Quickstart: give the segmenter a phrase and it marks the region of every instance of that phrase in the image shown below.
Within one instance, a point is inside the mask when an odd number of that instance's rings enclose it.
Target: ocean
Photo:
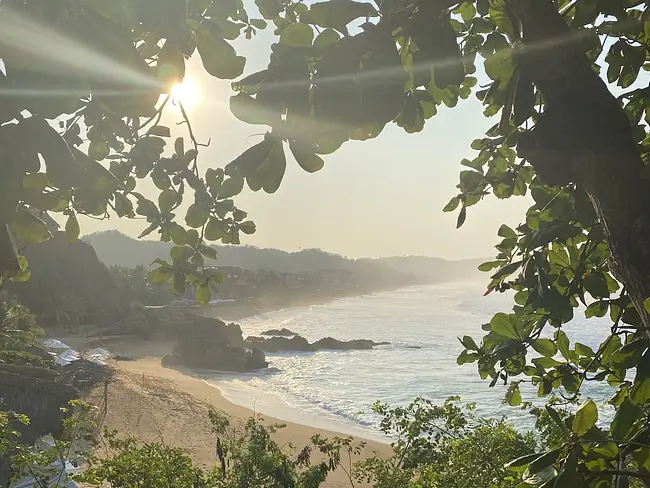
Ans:
[[[453,283],[415,287],[365,296],[340,299],[324,305],[286,309],[246,319],[240,322],[244,335],[259,335],[263,330],[286,327],[312,341],[329,336],[342,340],[363,339],[387,341],[392,344],[365,351],[320,351],[312,353],[266,354],[270,365],[267,371],[251,374],[207,376],[206,381],[218,387],[230,401],[276,418],[372,439],[383,439],[378,430],[378,417],[371,412],[371,405],[378,400],[394,405],[405,405],[420,396],[441,404],[448,396],[457,395],[465,402],[476,404],[478,414],[485,417],[505,417],[519,428],[526,429],[533,426],[533,417],[527,411],[502,404],[506,389],[501,383],[491,389],[488,381],[479,378],[475,364],[457,365],[456,358],[463,349],[457,338],[467,334],[479,341],[484,333],[481,328],[497,311],[509,312],[513,302],[512,293],[483,295],[486,286],[483,282]],[[596,348],[608,333],[610,324],[604,319],[585,319],[582,310],[576,310],[574,319],[566,329],[572,341],[578,341]],[[600,405],[615,391],[606,385],[589,386],[585,393]],[[536,388],[522,384],[523,400],[541,404],[536,394]]]

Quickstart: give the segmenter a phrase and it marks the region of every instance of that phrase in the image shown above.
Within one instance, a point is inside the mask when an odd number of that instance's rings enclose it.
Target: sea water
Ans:
[[[463,348],[458,338],[468,334],[478,341],[485,333],[481,328],[496,312],[512,310],[512,293],[484,295],[485,282],[474,282],[414,287],[371,295],[340,299],[324,305],[280,310],[240,321],[245,336],[257,335],[268,329],[288,328],[312,341],[329,336],[342,340],[361,339],[391,342],[371,350],[347,351],[290,352],[266,355],[270,364],[268,370],[252,374],[208,377],[207,381],[219,387],[225,396],[233,402],[279,419],[371,438],[378,437],[378,417],[371,412],[371,405],[378,400],[394,405],[405,405],[419,396],[441,404],[448,396],[460,396],[463,402],[475,403],[479,415],[486,417],[505,417],[520,428],[531,428],[535,420],[528,411],[503,404],[506,387],[501,383],[490,389],[488,380],[480,380],[475,363],[458,366],[456,359]],[[583,311],[576,309],[574,319],[565,329],[571,339],[596,348],[607,335],[609,325],[605,319],[585,319]],[[613,392],[608,386],[587,384],[586,394],[602,405]],[[541,404],[532,385],[521,384],[524,400]]]

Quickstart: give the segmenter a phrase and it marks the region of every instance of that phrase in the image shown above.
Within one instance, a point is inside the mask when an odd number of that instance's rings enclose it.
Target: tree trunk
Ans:
[[[645,326],[650,328],[650,318],[644,307],[644,300],[650,296],[650,185],[641,175],[644,166],[627,117],[619,102],[610,92],[586,56],[585,36],[571,31],[550,0],[508,0],[511,10],[521,23],[524,45],[521,65],[543,95],[546,111],[527,141],[519,147],[521,155],[528,159],[542,179],[546,176],[561,184],[576,183],[586,191],[602,224],[611,252],[611,269],[617,279],[624,284]]]

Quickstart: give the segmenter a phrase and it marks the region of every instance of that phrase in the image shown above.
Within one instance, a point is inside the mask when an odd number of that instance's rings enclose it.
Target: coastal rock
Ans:
[[[371,340],[363,339],[358,339],[347,341],[341,341],[328,336],[313,343],[312,346],[319,350],[323,349],[334,350],[365,350],[372,349],[376,346],[384,345],[388,345],[388,342],[375,342]]]
[[[175,347],[172,355],[176,359],[167,358],[162,365],[179,365],[174,361],[178,361],[183,365],[194,368],[239,372],[247,372],[268,367],[263,351],[224,343],[218,340],[202,337],[192,337],[182,341]]]
[[[313,343],[309,343],[305,338],[299,335],[295,335],[290,338],[277,336],[266,338],[254,336],[248,337],[245,341],[246,344],[256,347],[268,353],[274,353],[286,351],[298,351],[302,352],[322,350],[365,350],[372,349],[376,346],[390,344],[387,342],[375,342],[371,340],[361,339],[346,341],[341,341],[328,336]]]
[[[263,336],[280,336],[284,337],[297,336],[298,334],[286,328],[285,328],[278,329],[272,329],[265,331],[260,334]]]
[[[315,349],[305,338],[299,335],[295,335],[290,338],[277,336],[268,338],[253,336],[248,337],[245,341],[246,344],[260,349],[266,352],[297,351],[314,351]]]

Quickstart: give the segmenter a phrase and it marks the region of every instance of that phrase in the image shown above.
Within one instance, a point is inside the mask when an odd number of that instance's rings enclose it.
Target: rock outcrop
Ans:
[[[314,347],[319,350],[325,349],[330,350],[363,350],[372,349],[376,346],[387,345],[391,343],[387,342],[376,342],[366,339],[358,339],[347,341],[342,341],[329,337],[325,337],[313,343]]]
[[[363,350],[372,349],[377,346],[390,344],[387,342],[375,342],[371,340],[361,339],[346,341],[342,341],[329,337],[310,343],[303,337],[299,335],[295,335],[290,338],[277,336],[266,338],[254,336],[250,336],[245,340],[245,344],[258,348],[266,352],[271,353],[295,351],[303,352],[323,350]]]
[[[277,336],[268,338],[253,336],[248,337],[245,342],[247,344],[260,349],[266,352],[297,351],[314,351],[316,350],[304,337],[297,335],[290,338]]]
[[[297,336],[298,334],[286,328],[283,328],[279,329],[272,329],[265,331],[260,334],[263,336],[279,336],[284,337]]]
[[[239,372],[248,372],[268,367],[268,363],[265,359],[264,351],[254,348],[247,348],[237,345],[227,344],[218,340],[201,337],[193,337],[181,341],[174,349],[173,354],[164,357],[163,365],[170,367],[184,365],[192,368]]]

